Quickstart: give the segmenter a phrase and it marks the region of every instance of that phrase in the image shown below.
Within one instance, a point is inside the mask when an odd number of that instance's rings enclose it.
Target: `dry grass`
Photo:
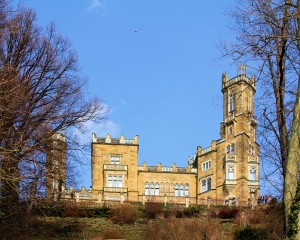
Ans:
[[[180,240],[184,239],[188,240],[197,239],[202,240],[200,239],[211,240],[219,240],[224,239],[224,235],[220,225],[213,221],[208,222],[204,222],[199,219],[180,219],[173,218],[169,219],[163,219],[154,221],[149,224],[145,230],[144,235],[144,240],[162,240],[160,239],[169,240]]]

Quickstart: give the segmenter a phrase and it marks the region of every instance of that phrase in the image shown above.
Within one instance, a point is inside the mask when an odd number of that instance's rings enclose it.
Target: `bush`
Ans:
[[[163,204],[154,202],[146,202],[144,210],[145,213],[145,217],[150,219],[154,219],[158,217],[158,216],[162,214],[163,210]]]
[[[112,214],[112,209],[105,205],[101,206],[103,207],[97,207],[91,208],[91,210],[95,216],[96,217],[103,218],[107,218],[111,216]]]
[[[234,239],[237,240],[254,240],[252,239],[259,240],[263,240],[268,239],[267,237],[267,233],[264,229],[256,228],[253,227],[249,225],[246,226],[246,227],[239,229],[235,232]]]
[[[237,208],[234,208],[230,209],[224,209],[219,211],[218,217],[222,219],[228,219],[235,218],[239,212],[239,209]]]
[[[118,224],[133,224],[137,219],[137,212],[136,207],[135,207],[131,205],[121,205],[113,209],[112,213],[113,215],[111,219],[113,223]]]
[[[189,207],[184,209],[183,211],[184,215],[190,217],[194,216],[198,216],[200,212],[203,209],[199,206],[195,205],[193,206],[189,206]]]
[[[175,215],[176,218],[182,218],[184,214],[183,213],[181,210],[176,210]]]

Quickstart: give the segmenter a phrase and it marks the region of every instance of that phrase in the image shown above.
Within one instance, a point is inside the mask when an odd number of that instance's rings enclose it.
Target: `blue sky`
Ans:
[[[22,5],[35,9],[40,26],[47,26],[50,22],[54,22],[59,32],[70,40],[79,57],[79,62],[82,68],[81,74],[89,79],[87,91],[90,96],[97,96],[105,102],[110,109],[107,121],[102,124],[87,123],[88,129],[85,139],[91,142],[91,133],[94,132],[100,137],[110,133],[112,137],[119,137],[122,133],[127,139],[139,134],[139,165],[144,161],[149,165],[155,165],[159,162],[166,166],[171,166],[174,162],[179,166],[187,166],[188,156],[195,154],[197,146],[208,147],[213,139],[219,139],[219,127],[223,117],[222,112],[221,76],[223,72],[227,72],[230,77],[235,77],[237,70],[237,66],[231,64],[229,59],[220,58],[221,54],[217,46],[221,40],[229,40],[232,36],[229,30],[230,18],[224,13],[225,9],[232,8],[234,0],[221,1],[177,0],[76,0],[53,0],[49,1],[33,0],[23,0]],[[82,174],[80,184],[87,187],[91,184],[90,175],[90,155],[85,158],[86,165],[79,170]]]

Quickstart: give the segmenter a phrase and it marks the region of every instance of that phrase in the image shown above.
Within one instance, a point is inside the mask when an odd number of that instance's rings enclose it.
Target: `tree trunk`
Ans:
[[[284,209],[286,218],[285,218],[287,229],[289,229],[288,217],[290,214],[291,205],[295,197],[297,189],[298,181],[298,170],[300,155],[300,83],[298,83],[298,87],[295,105],[294,106],[294,113],[291,136],[289,143],[287,161],[286,168],[286,172],[284,184]],[[299,237],[294,239],[300,239],[300,230],[299,225],[300,216],[298,216],[298,234],[296,235]]]

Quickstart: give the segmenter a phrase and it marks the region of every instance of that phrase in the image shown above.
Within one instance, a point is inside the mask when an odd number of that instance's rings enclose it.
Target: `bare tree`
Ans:
[[[298,148],[293,147],[293,152],[299,154],[299,139],[295,139],[297,128],[297,121],[299,121],[299,109],[295,103],[299,86],[300,67],[299,28],[299,0],[241,0],[230,13],[234,20],[234,30],[236,34],[236,40],[232,43],[224,43],[224,55],[230,56],[236,61],[245,61],[252,65],[257,70],[258,76],[258,84],[260,84],[261,96],[258,107],[261,121],[260,127],[261,139],[262,160],[273,163],[269,173],[281,171],[282,177],[282,181],[278,187],[280,189],[284,189],[283,201],[285,210],[284,213],[285,231],[288,224],[287,220],[290,210],[290,205],[296,192],[299,156],[298,159],[292,157],[290,148],[295,144]]]
[[[35,14],[29,9],[19,9],[11,12],[5,0],[0,0],[0,164],[1,200],[2,211],[8,216],[19,210],[20,201],[26,196],[36,196],[41,180],[45,175],[47,167],[46,162],[46,155],[51,153],[53,149],[49,148],[49,143],[55,133],[72,128],[80,128],[81,124],[89,120],[100,121],[105,115],[107,106],[97,99],[86,100],[84,92],[85,81],[79,74],[77,55],[71,50],[69,41],[57,33],[53,24],[44,30],[37,25]],[[67,148],[78,149],[69,135],[67,144]]]

